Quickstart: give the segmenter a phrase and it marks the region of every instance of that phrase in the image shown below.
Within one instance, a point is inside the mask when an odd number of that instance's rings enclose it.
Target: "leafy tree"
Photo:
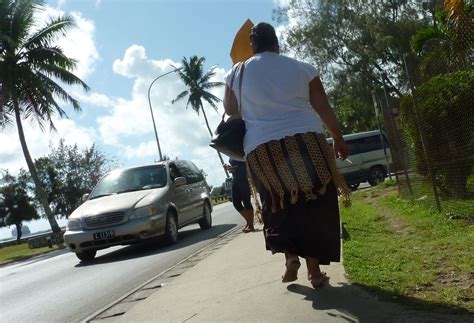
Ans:
[[[218,187],[213,187],[211,191],[211,196],[214,198],[218,197],[224,194],[223,186],[216,186]]]
[[[81,150],[75,145],[66,145],[62,139],[56,149],[52,148],[48,156],[40,158],[35,161],[35,166],[47,196],[48,203],[54,214],[64,217],[68,217],[72,212],[76,208],[82,203],[82,197],[85,193],[89,193],[102,176],[107,172],[115,165],[113,159],[108,157],[93,145],[89,148]]]
[[[428,12],[422,8],[420,2],[405,0],[399,1],[387,0],[366,2],[362,1],[336,0],[293,0],[288,7],[281,8],[276,11],[277,20],[284,23],[288,16],[297,20],[298,24],[291,24],[284,36],[283,49],[292,51],[300,58],[310,62],[321,69],[322,77],[328,85],[328,93],[331,101],[347,132],[375,129],[375,117],[370,91],[375,88],[382,88],[385,80],[389,94],[399,98],[407,91],[406,86],[407,79],[404,66],[403,57],[405,56],[412,78],[416,79],[417,57],[411,53],[410,38],[419,29],[429,25]]]
[[[172,102],[173,104],[178,101],[187,97],[186,109],[189,105],[198,115],[201,110],[208,130],[211,137],[213,136],[203,105],[203,101],[209,103],[217,112],[218,108],[217,104],[221,101],[218,97],[212,94],[209,90],[215,88],[223,86],[225,84],[221,82],[214,82],[210,81],[215,74],[213,67],[205,73],[203,69],[203,65],[205,61],[205,57],[191,56],[188,60],[185,56],[182,60],[183,68],[178,71],[180,77],[188,89],[180,93]],[[222,165],[224,165],[224,161],[220,153],[217,152]],[[227,177],[229,177],[228,171],[224,169]]]
[[[446,196],[457,198],[463,198],[467,196],[467,181],[472,171],[474,163],[474,133],[471,128],[474,123],[473,103],[474,99],[474,70],[444,74],[434,77],[427,82],[417,87],[417,96],[424,99],[417,101],[428,160],[425,159],[420,135],[418,130],[416,117],[411,96],[404,97],[401,104],[401,123],[408,136],[411,145],[414,149],[416,155],[417,169],[421,174],[428,175],[427,166],[428,162],[435,176],[437,185]]]
[[[41,10],[43,1],[39,0],[2,0],[0,4],[0,83],[2,87],[2,103],[0,113],[3,127],[15,120],[22,149],[37,192],[38,197],[54,233],[60,234],[61,230],[50,208],[27,145],[23,129],[23,119],[35,119],[43,130],[46,122],[54,131],[53,115],[57,114],[61,117],[67,117],[66,113],[58,103],[57,99],[71,104],[76,111],[80,110],[79,102],[72,97],[61,86],[57,81],[70,85],[80,85],[84,90],[88,90],[88,86],[72,73],[76,65],[76,61],[66,56],[61,48],[54,44],[59,37],[64,37],[69,29],[75,25],[72,17],[68,16],[53,18],[42,27],[36,30],[34,14]]]
[[[474,11],[474,2],[466,3],[461,0],[447,0],[445,3],[445,10],[439,10],[436,14],[436,23],[431,27],[418,30],[411,40],[411,45],[413,50],[421,59],[420,69],[422,80],[427,80],[434,76],[460,70],[466,70],[472,68],[472,51],[474,40],[474,24],[472,18]]]
[[[33,200],[28,194],[27,182],[24,176],[15,177],[9,174],[8,171],[3,171],[1,180],[0,181],[0,227],[5,226],[15,225],[17,234],[17,242],[21,240],[23,222],[40,218],[34,205]]]
[[[332,104],[335,108],[336,117],[340,120],[341,129],[345,135],[356,132],[370,131],[377,128],[377,122],[374,111],[373,101],[371,95],[372,86],[371,86],[370,82],[364,82],[357,78],[346,77],[348,78],[339,80],[328,93],[329,98]]]

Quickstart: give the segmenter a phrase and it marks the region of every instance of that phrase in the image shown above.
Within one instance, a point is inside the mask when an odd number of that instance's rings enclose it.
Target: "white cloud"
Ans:
[[[50,145],[56,146],[61,138],[64,138],[66,144],[71,145],[77,144],[81,148],[89,147],[93,144],[97,134],[95,130],[91,127],[86,127],[78,125],[75,121],[68,119],[59,119],[52,117],[57,130],[56,132],[47,130],[43,132],[40,130],[36,122],[31,122],[28,120],[23,120],[22,124],[24,129],[25,137],[29,151],[33,159],[47,155],[50,150]],[[0,169],[9,169],[11,173],[16,174],[20,168],[28,169],[27,167],[18,137],[17,127],[13,125],[10,127],[6,128],[0,132],[0,140],[1,144],[0,155]]]
[[[278,7],[288,7],[290,5],[291,1],[292,0],[274,0],[274,4]]]

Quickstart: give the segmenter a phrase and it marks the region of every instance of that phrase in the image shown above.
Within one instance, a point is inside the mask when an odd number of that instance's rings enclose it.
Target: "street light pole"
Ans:
[[[162,77],[175,72],[177,72],[182,68],[177,68],[173,66],[174,70],[168,72],[160,75],[153,80],[150,85],[148,89],[148,99],[150,111],[152,119],[155,136],[158,150],[159,154],[159,161],[162,161],[163,159],[157,131],[153,112],[152,107],[150,95],[151,88],[156,81]]]

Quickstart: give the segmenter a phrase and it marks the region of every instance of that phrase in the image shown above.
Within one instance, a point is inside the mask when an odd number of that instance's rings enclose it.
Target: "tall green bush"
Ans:
[[[474,163],[474,70],[470,70],[445,74],[437,76],[417,87],[416,92],[416,99],[419,113],[421,130],[425,141],[428,159],[425,161],[419,129],[418,130],[412,96],[405,96],[402,100],[400,108],[400,122],[416,155],[416,167],[421,174],[428,175],[427,168],[428,162],[435,177],[438,187],[449,197],[460,198],[467,196],[467,180],[471,173]]]

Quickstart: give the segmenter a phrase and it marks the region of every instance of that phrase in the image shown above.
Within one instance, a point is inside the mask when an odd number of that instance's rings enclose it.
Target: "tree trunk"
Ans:
[[[61,230],[56,220],[51,211],[44,189],[36,171],[35,167],[28,149],[26,142],[22,125],[18,103],[15,98],[13,101],[16,121],[20,141],[26,162],[32,178],[35,185],[35,189],[37,193],[38,197],[43,208],[52,230],[56,234],[61,234]]]
[[[22,236],[22,223],[15,223],[16,228],[17,232],[17,246],[20,242],[20,240]]]
[[[201,102],[201,109],[203,113],[203,114],[206,124],[207,127],[211,137],[212,139],[212,132],[210,128],[206,114],[202,104]],[[218,150],[217,153],[221,162],[222,167],[225,163],[220,152]],[[225,172],[227,178],[229,178],[230,177],[228,171],[224,168],[223,168]]]

